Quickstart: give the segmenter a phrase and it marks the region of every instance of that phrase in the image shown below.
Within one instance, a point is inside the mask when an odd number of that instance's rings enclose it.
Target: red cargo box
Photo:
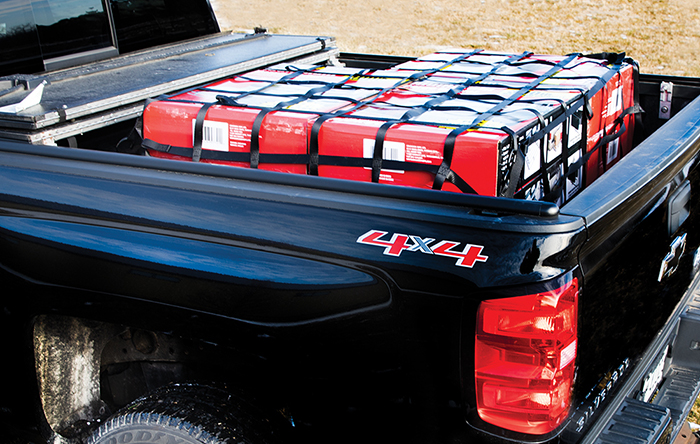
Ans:
[[[626,65],[607,83],[603,91],[602,105],[600,111],[601,126],[599,136],[614,136],[617,132],[624,131],[619,137],[606,144],[589,158],[587,168],[587,184],[591,183],[613,165],[632,150],[635,119],[632,113],[621,115],[634,107],[634,68],[630,65]],[[621,121],[625,126],[619,125]]]
[[[584,172],[577,161],[590,151],[589,165],[598,161],[597,143],[609,132],[622,110],[615,106],[623,102],[608,102],[609,85],[603,88],[600,79],[616,72],[598,60],[576,59],[554,75],[540,82],[527,93],[491,117],[457,137],[450,169],[468,184],[467,190],[485,195],[498,196],[506,192],[513,159],[510,133],[499,129],[504,126],[518,135],[520,142],[542,132],[543,126],[550,128],[536,140],[524,142],[525,165],[518,179],[520,183],[516,191],[521,197],[536,199],[548,198],[562,204],[582,188]],[[491,74],[446,100],[421,113],[422,128],[400,119],[407,109],[423,107],[438,96],[455,87],[451,72],[477,74],[487,72],[483,65],[465,60],[430,75],[425,79],[405,84],[387,94],[382,95],[364,108],[350,113],[344,118],[335,118],[325,122],[319,133],[318,147],[320,156],[374,158],[374,142],[378,129],[389,120],[402,121],[386,130],[384,146],[384,158],[395,166],[383,168],[375,181],[386,183],[429,188],[433,186],[434,172],[442,162],[444,142],[453,127],[467,125],[477,118],[467,112],[486,113],[499,101],[507,99],[521,88],[552,69],[552,64],[561,63],[564,57],[537,57],[530,63],[499,66]],[[322,160],[318,170],[321,176],[370,181],[373,171],[366,166],[324,165]],[[540,109],[541,122],[532,114],[525,114],[522,120],[511,122],[503,120],[508,114],[548,102],[548,108]],[[435,57],[427,62],[420,60],[400,65],[396,69],[435,69]],[[462,116],[457,116],[457,99],[475,99],[481,102],[462,106]],[[585,92],[591,112],[590,119],[583,119],[583,100],[578,100]],[[621,73],[612,77],[620,79],[619,86],[632,87]],[[441,189],[460,191],[454,184],[446,183]],[[597,176],[597,170],[586,171],[590,182]],[[579,107],[563,119],[566,107]],[[411,168],[401,169],[400,163],[411,164]],[[564,136],[567,140],[567,150],[563,150]],[[414,164],[426,165],[423,171]],[[620,95],[625,88],[619,88],[616,94]],[[584,130],[586,141],[579,143],[582,139]],[[558,118],[562,123],[553,125]]]
[[[147,105],[144,114],[145,145],[152,155],[186,160],[196,156],[201,144],[202,161],[322,176],[497,196],[504,195],[563,203],[631,150],[633,116],[624,114],[633,104],[633,69],[620,58],[613,61],[589,59],[583,57],[448,51],[433,54],[385,70],[367,71],[339,67],[281,66],[251,72]],[[382,154],[374,152],[382,144]],[[193,140],[201,132],[201,141]]]
[[[212,106],[208,111],[203,124],[202,149],[206,151],[200,162],[223,164],[242,167],[250,167],[250,150],[251,130],[256,117],[261,111],[257,109],[237,108],[222,106]],[[144,135],[146,139],[151,140],[162,145],[185,149],[185,151],[171,149],[168,151],[148,150],[152,156],[179,160],[192,160],[194,124],[202,105],[198,103],[187,103],[168,101],[158,101],[148,105],[144,114]],[[265,141],[260,147],[260,153],[289,154],[305,156],[307,152],[307,134],[309,123],[315,118],[311,115],[280,111],[269,113],[265,118],[265,123],[260,130],[260,138]],[[263,163],[258,167],[268,170],[302,174],[306,174],[306,163],[303,158],[298,164],[282,163]],[[242,153],[238,161],[231,155],[218,157],[215,153]]]
[[[432,188],[437,170],[443,160],[444,142],[451,129],[404,123],[388,129],[384,144],[383,155],[384,161],[403,163],[405,169],[410,163],[413,168],[420,165],[428,167],[423,171],[407,171],[398,166],[382,168],[378,182],[399,185]],[[504,134],[479,131],[462,134],[458,137],[453,159],[453,165],[460,176],[469,178],[469,183],[477,194],[486,195],[495,195],[500,163],[502,156],[496,149],[504,138]],[[320,130],[319,139],[319,154],[322,158],[331,156],[372,159],[376,134],[383,122],[375,120],[344,118],[338,118],[327,121]],[[318,169],[319,176],[365,181],[372,181],[372,167],[324,165],[322,159]],[[458,188],[448,182],[443,189],[460,192]]]
[[[192,161],[193,157],[195,126],[200,110],[207,106],[206,114],[198,117],[202,119],[201,162],[247,167],[251,165],[251,142],[255,120],[261,113],[265,113],[257,131],[259,151],[258,169],[301,174],[307,174],[308,154],[307,144],[309,127],[320,114],[332,112],[375,94],[377,90],[354,88],[339,90],[327,89],[278,111],[273,109],[280,104],[302,98],[313,90],[350,80],[350,73],[359,70],[330,70],[319,67],[311,67],[321,72],[260,70],[147,104],[144,110],[143,132],[149,154],[155,157]],[[218,104],[217,98],[222,95],[234,100],[238,106]],[[295,84],[280,80],[294,78]],[[349,74],[337,74],[345,71]]]
[[[634,84],[633,77],[634,69],[632,65],[626,64],[616,71],[611,79],[593,95],[588,95],[588,101],[591,112],[590,118],[586,120],[586,153],[590,153],[585,170],[585,185],[591,183],[604,172],[632,149],[634,125],[634,117],[631,113],[623,116],[624,111],[634,108]],[[593,73],[579,68],[578,73],[582,78],[569,78],[562,76],[556,76],[541,83],[543,88],[535,89],[545,92],[546,88],[556,88],[567,89],[571,91],[582,90],[589,91],[596,86],[597,79],[589,77]],[[492,76],[483,83],[487,85],[509,86],[514,87],[527,81],[509,76]],[[623,133],[617,138],[608,143],[599,144],[604,137],[612,136],[624,129]],[[602,73],[599,69],[596,78]],[[624,121],[624,128],[619,124]],[[599,64],[599,61],[589,62]],[[582,114],[578,113],[579,119]]]
[[[569,70],[565,70],[542,82],[540,90],[547,88],[560,88],[572,90],[594,91],[594,94],[588,94],[588,100],[591,112],[590,117],[587,121],[587,147],[586,152],[590,154],[585,171],[585,184],[588,185],[633,149],[634,117],[632,113],[622,114],[634,108],[635,83],[634,78],[634,65],[626,63],[614,70],[597,60],[583,59]],[[491,76],[482,83],[486,85],[504,85],[516,87],[528,79],[513,77],[522,73],[507,67],[510,69],[500,69],[498,75]],[[606,73],[609,79],[602,88],[598,86],[599,79],[606,77]],[[598,147],[599,142],[605,138],[612,138],[613,140]],[[624,131],[617,138],[613,137],[620,131]]]
[[[526,137],[538,130],[540,123],[531,110],[538,110],[546,119],[546,124],[551,123],[562,110],[558,103],[551,101],[537,104],[530,103],[525,106],[514,104],[492,118],[489,127],[481,126],[459,134],[455,140],[450,169],[469,186],[461,188],[447,181],[441,189],[452,191],[472,192],[482,195],[496,196],[505,194],[514,157],[512,134],[522,133],[520,143],[525,143]],[[482,113],[493,107],[494,101],[454,99],[443,102],[443,106],[423,112],[415,119],[390,126],[385,135],[383,147],[383,164],[377,182],[427,188],[433,188],[436,173],[444,159],[445,141],[454,128],[470,124]],[[345,166],[324,164],[324,158],[373,158],[377,133],[386,120],[399,119],[406,111],[405,107],[391,104],[421,103],[426,98],[417,95],[393,93],[382,97],[375,103],[351,113],[346,117],[333,118],[324,123],[318,135],[319,155],[322,159],[318,169],[319,176],[371,181],[373,170],[367,166]],[[525,166],[519,179],[531,179],[543,171],[543,165],[551,167],[562,161],[562,128],[570,119],[565,120],[548,134],[554,137],[531,143],[530,147],[524,146]],[[559,183],[560,178],[555,176],[550,188]]]

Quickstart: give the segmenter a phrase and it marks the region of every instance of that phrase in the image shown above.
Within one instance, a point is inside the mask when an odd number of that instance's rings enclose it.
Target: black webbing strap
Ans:
[[[633,58],[626,58],[625,61],[632,66],[633,72],[633,105],[635,109],[634,127],[633,144],[635,146],[639,144],[643,140],[645,131],[644,126],[643,114],[645,113],[641,106],[639,96],[639,73],[640,75],[639,64]]]
[[[142,145],[145,149],[168,153],[174,148],[170,145],[163,144],[156,142],[151,139],[146,138],[142,140]],[[189,157],[191,156],[191,149],[186,149],[188,150],[186,156]]]
[[[607,171],[609,167],[608,162],[608,156],[609,150],[606,150],[606,152],[602,154],[600,159],[602,160],[603,172]],[[623,119],[624,116],[617,118],[614,123],[617,126],[621,121],[623,129],[625,127]],[[624,102],[624,98],[621,96],[619,99],[621,103],[621,107]],[[618,81],[622,77],[620,72],[618,70],[617,74],[619,78]],[[620,95],[622,95],[622,90],[620,90]],[[608,103],[610,98],[608,97]],[[626,113],[625,116],[628,114],[630,113]],[[605,131],[605,126],[604,129]]]
[[[212,102],[203,105],[198,112],[195,120],[194,133],[194,137],[192,153],[192,158],[193,162],[199,162],[202,154],[203,132],[203,127],[205,118],[208,111],[216,102]]]
[[[546,151],[545,135],[555,127],[563,122],[566,111],[554,121],[547,125],[544,116],[538,110],[530,108],[523,108],[518,111],[524,111],[532,113],[538,121],[539,127],[543,129],[534,135],[531,135],[527,140],[539,140],[540,147],[538,152],[540,156],[540,164],[544,170],[546,163],[545,151]],[[505,191],[512,193],[510,197],[515,193],[515,188],[519,180],[519,175],[515,179],[515,184],[511,181],[513,174],[517,172],[519,174],[524,166],[524,153],[519,153],[522,157],[522,164],[519,171],[511,170],[511,175],[509,175],[509,186]],[[517,144],[516,133],[510,128],[504,126],[499,129],[509,134],[513,142],[513,149],[519,150]],[[544,185],[547,190],[550,186],[549,181],[545,181]],[[551,101],[555,99],[539,99],[543,101]],[[530,102],[539,101],[537,100],[531,100]],[[517,161],[517,156],[515,160]]]
[[[319,157],[320,165],[329,166],[356,167],[372,168],[372,158],[324,155]],[[417,163],[410,163],[399,161],[384,160],[384,166],[389,169],[411,171],[422,171],[434,174],[439,169],[437,165]]]
[[[588,150],[588,123],[591,118],[593,113],[590,101],[587,96],[583,93],[584,101],[584,105],[581,113],[581,117],[580,140],[578,146],[568,153],[569,155],[578,150],[584,153]]]
[[[143,141],[143,116],[147,108],[150,104],[163,99],[163,95],[155,98],[147,98],[144,102],[143,112],[140,113],[136,120],[132,129],[129,134],[118,142],[116,148],[118,152],[143,155],[144,153],[144,149],[142,145]]]
[[[260,162],[260,130],[265,117],[270,113],[281,109],[287,106],[290,106],[302,100],[300,97],[289,101],[280,103],[274,107],[266,109],[262,109],[255,118],[251,130],[249,157],[250,168],[257,169]]]
[[[586,58],[590,58],[604,60],[608,61],[614,67],[609,68],[607,72],[597,80],[596,85],[590,88],[586,94],[586,107],[587,119],[592,119],[592,109],[589,100],[603,88],[604,88],[613,76],[618,73],[625,58],[625,53],[599,53],[601,54],[585,55]]]
[[[117,152],[131,154],[144,154],[142,145],[143,141],[142,133],[143,123],[143,116],[142,114],[137,117],[136,121],[129,134],[118,142],[116,146]]]
[[[234,162],[248,163],[251,155],[247,152],[236,152],[207,150],[203,150],[201,154],[201,159]],[[308,154],[276,154],[260,153],[260,163],[308,164]],[[144,139],[142,145],[145,149],[158,151],[184,157],[191,157],[192,149],[188,147],[183,147],[161,144],[150,139]]]
[[[615,55],[609,59],[600,57],[595,54],[591,56],[574,53],[582,58],[566,68],[568,70],[572,70],[579,66],[590,63],[593,63],[600,66],[600,61],[604,60],[611,64],[614,64],[620,60],[623,60],[619,57],[624,57],[624,54],[610,53]],[[559,62],[535,58],[513,64],[515,67],[531,64],[535,64],[548,65],[552,66]],[[515,73],[499,73],[497,74],[506,77],[511,76],[520,77],[529,74],[533,77],[537,76],[536,74],[527,72],[517,72]],[[584,78],[597,79],[599,76],[584,76],[578,75],[572,76],[558,75],[557,78],[564,79],[582,79]],[[566,54],[569,56],[573,54]],[[588,58],[592,60],[587,60]]]
[[[546,138],[543,134],[539,139],[533,137],[531,140],[539,140],[539,146],[540,165],[542,165],[542,170],[546,170],[546,152],[547,148],[546,143]],[[543,184],[545,192],[549,192],[550,188],[550,184],[548,176],[545,174],[543,174],[544,178]],[[540,128],[544,129],[545,125],[544,117],[538,113],[539,124]]]
[[[569,148],[569,136],[570,126],[571,126],[568,122],[568,117],[566,118],[567,123],[563,125],[561,145],[562,149],[562,161],[564,165],[564,173],[568,174],[569,169],[568,162],[569,156],[568,152]],[[562,100],[561,105],[564,110],[564,114],[568,116],[569,112],[569,107]]]
[[[607,61],[608,63],[613,65],[617,65],[621,64],[624,59],[626,55],[624,52],[620,53],[608,52],[599,52],[601,53],[584,54],[583,57],[590,59]]]
[[[462,193],[469,194],[479,194],[469,184],[453,171],[451,169],[447,174],[447,180],[458,188]]]
[[[250,168],[257,169],[259,165],[260,159],[260,148],[259,146],[260,130],[263,121],[267,114],[271,112],[272,108],[267,110],[261,110],[256,117],[253,123],[251,130],[251,134],[249,154],[249,158]]]
[[[560,61],[544,74],[540,76],[482,115],[475,121],[471,124],[456,128],[449,133],[445,141],[443,153],[443,161],[434,180],[433,189],[440,190],[451,171],[451,163],[457,137],[466,132],[476,128],[495,114],[499,112],[546,79],[550,77],[576,58],[578,54],[572,54]]]
[[[525,164],[525,157],[519,144],[517,134],[510,128],[505,126],[500,129],[510,136],[515,156],[508,179],[508,184],[504,193],[504,197],[511,198],[514,196],[522,172]]]
[[[371,178],[372,182],[377,183],[379,182],[380,173],[382,168],[384,145],[384,141],[386,134],[388,130],[395,122],[390,121],[383,124],[379,129],[375,138],[372,166],[372,174]]]
[[[68,109],[67,105],[63,105],[59,107],[52,109],[57,113],[59,118],[58,121],[59,124],[67,122],[67,109]]]

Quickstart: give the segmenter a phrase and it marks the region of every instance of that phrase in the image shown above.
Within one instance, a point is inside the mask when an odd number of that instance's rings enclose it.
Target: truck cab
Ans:
[[[20,1],[3,1],[0,5],[0,47],[0,76],[14,74],[31,74],[74,66],[152,47],[212,34],[219,32],[219,26],[207,1],[190,2],[174,1],[73,0],[69,1],[43,0],[36,1],[24,0]]]

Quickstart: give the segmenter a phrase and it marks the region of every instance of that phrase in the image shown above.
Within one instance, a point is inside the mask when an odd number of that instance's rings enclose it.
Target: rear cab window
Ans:
[[[187,1],[183,0],[0,0],[0,76],[19,73],[26,74],[64,68],[150,47],[216,33],[220,30],[208,0]]]

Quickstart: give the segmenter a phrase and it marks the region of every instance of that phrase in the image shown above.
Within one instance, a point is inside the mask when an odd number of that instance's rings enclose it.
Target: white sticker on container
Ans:
[[[541,146],[539,140],[534,143],[528,146],[525,158],[525,163],[523,175],[524,180],[529,178],[540,170],[541,166]]]
[[[543,199],[544,195],[542,187],[542,180],[538,180],[528,188],[525,192],[525,200],[531,200],[538,201]]]
[[[619,138],[610,142],[607,147],[606,160],[608,165],[615,161],[618,157],[619,149]]]
[[[568,148],[570,148],[577,144],[581,141],[582,133],[582,125],[579,117],[573,116],[569,120],[569,129],[568,144]]]
[[[562,138],[563,134],[562,125],[556,127],[550,131],[547,137],[547,148],[545,154],[545,160],[547,164],[553,161],[561,155],[562,151]]]
[[[202,148],[205,149],[220,151],[229,151],[229,130],[228,123],[208,120],[204,120],[203,124],[202,139]],[[194,144],[194,131],[196,123],[195,119],[192,120],[193,146]]]
[[[383,146],[383,160],[405,162],[406,158],[406,146],[404,142],[390,141],[385,140]],[[375,140],[366,138],[363,141],[363,158],[373,158],[374,156]],[[403,173],[403,170],[382,170],[384,171],[398,173]]]
[[[583,167],[579,167],[577,172],[570,171],[566,181],[566,201],[570,200],[579,190],[581,188],[582,178],[582,173]],[[569,156],[568,163],[570,165],[578,161],[581,157],[581,150],[578,150]]]
[[[615,116],[618,112],[622,110],[622,105],[623,99],[622,94],[623,90],[622,87],[618,87],[610,93],[608,98],[607,109],[607,116]]]

